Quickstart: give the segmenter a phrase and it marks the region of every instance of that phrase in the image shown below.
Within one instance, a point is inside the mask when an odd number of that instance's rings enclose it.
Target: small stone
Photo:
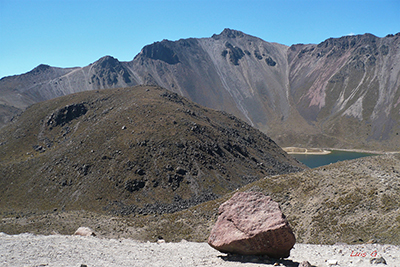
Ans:
[[[180,167],[177,167],[176,169],[176,173],[182,175],[184,175],[188,172],[186,170]]]
[[[385,265],[387,264],[385,259],[382,257],[378,257],[380,258],[371,258],[370,261],[371,264],[385,264]]]
[[[42,146],[38,145],[34,146],[33,145],[34,150],[36,151],[40,151],[44,148]]]
[[[74,235],[87,236],[96,236],[96,235],[93,230],[87,227],[79,227],[74,234]]]
[[[128,128],[124,125],[125,126],[122,126],[123,131],[124,130]]]
[[[338,265],[338,261],[336,260],[327,260],[327,265],[330,266]]]
[[[140,175],[141,175],[141,176],[146,174],[145,170],[139,168],[139,169],[136,170],[136,173]]]
[[[165,243],[165,240],[164,239],[160,239],[156,241],[158,242],[156,243],[160,244]]]
[[[312,266],[308,261],[304,261],[300,263],[298,267],[312,267]]]

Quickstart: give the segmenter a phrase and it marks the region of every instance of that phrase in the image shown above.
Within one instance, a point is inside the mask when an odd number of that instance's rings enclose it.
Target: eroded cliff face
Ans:
[[[296,101],[295,105],[301,116],[311,123],[317,125],[326,136],[336,136],[343,139],[348,143],[358,143],[364,146],[383,144],[390,146],[389,143],[398,145],[399,120],[400,58],[400,34],[390,35],[384,38],[379,38],[370,34],[355,36],[348,36],[336,39],[331,38],[318,45],[302,45],[292,46],[288,51],[288,59],[290,67],[289,75],[291,94]]]
[[[221,109],[247,120],[251,125],[261,128],[267,128],[268,123],[279,117],[287,118],[289,114],[288,88],[286,51],[287,47],[283,45],[268,43],[258,38],[246,35],[241,32],[226,29],[220,34],[209,38],[180,40],[176,42],[165,41],[158,43],[146,47],[142,51],[129,65],[130,69],[144,78],[142,82],[159,85],[189,98],[200,104],[217,109]]]
[[[177,93],[205,106],[225,111],[239,117],[268,134],[281,145],[325,146],[330,147],[350,147],[393,150],[400,142],[398,135],[399,130],[400,76],[400,34],[391,35],[381,38],[369,34],[329,39],[317,45],[312,44],[306,45],[300,44],[289,47],[280,44],[267,42],[239,31],[225,29],[222,33],[208,38],[197,39],[193,38],[174,41],[165,40],[144,47],[140,53],[130,62],[121,62],[110,56],[104,57],[94,63],[82,68],[63,69],[43,66],[23,75],[4,78],[0,80],[0,103],[5,114],[9,116],[15,111],[3,107],[11,107],[22,109],[33,103],[80,91],[131,86],[139,84],[158,85]]]

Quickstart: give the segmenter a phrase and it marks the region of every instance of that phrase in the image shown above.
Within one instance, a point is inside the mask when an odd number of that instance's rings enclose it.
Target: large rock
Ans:
[[[284,258],[290,256],[290,251],[296,242],[295,237],[290,227],[277,202],[275,202],[269,197],[257,192],[245,192],[247,193],[237,192],[231,199],[224,203],[219,208],[219,216],[215,225],[211,232],[208,240],[208,244],[221,252],[248,255],[265,255],[275,258]]]

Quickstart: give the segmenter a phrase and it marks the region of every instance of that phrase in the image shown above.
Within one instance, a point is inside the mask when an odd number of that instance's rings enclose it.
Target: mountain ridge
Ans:
[[[191,38],[174,41],[165,40],[148,45],[130,61],[122,62],[110,56],[106,56],[87,66],[80,68],[63,69],[55,68],[53,74],[43,74],[54,67],[39,66],[27,74],[2,78],[0,82],[0,111],[3,122],[12,117],[15,111],[23,109],[31,104],[74,92],[139,85],[158,85],[188,98],[200,104],[214,109],[223,110],[244,120],[269,135],[282,146],[306,146],[389,150],[400,145],[398,117],[400,94],[400,33],[380,38],[370,34],[330,38],[319,44],[298,44],[290,46],[268,42],[237,30],[225,29],[220,33],[208,38]],[[34,77],[39,80],[33,84]]]

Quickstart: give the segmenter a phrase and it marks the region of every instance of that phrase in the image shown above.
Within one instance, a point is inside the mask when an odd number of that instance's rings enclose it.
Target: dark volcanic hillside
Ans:
[[[105,211],[125,214],[162,213],[180,210],[217,197],[237,188],[266,176],[302,170],[303,166],[285,153],[266,135],[231,115],[202,107],[174,93],[158,87],[140,86],[128,88],[81,92],[39,103],[32,106],[0,131],[0,210],[4,212],[23,211],[41,211],[82,209],[92,211]]]
[[[222,33],[208,38],[194,38],[171,41],[166,40],[148,45],[130,62],[121,62],[112,57],[107,56],[83,68],[62,69],[41,65],[30,72],[19,76],[6,77],[0,80],[0,113],[3,121],[30,104],[79,91],[130,86],[141,84],[161,86],[205,106],[225,111],[242,119],[269,135],[281,145],[291,145],[379,149],[394,150],[400,145],[399,105],[400,101],[400,33],[382,38],[369,34],[329,39],[319,44],[285,46],[275,43],[270,43],[235,30],[225,29]]]

